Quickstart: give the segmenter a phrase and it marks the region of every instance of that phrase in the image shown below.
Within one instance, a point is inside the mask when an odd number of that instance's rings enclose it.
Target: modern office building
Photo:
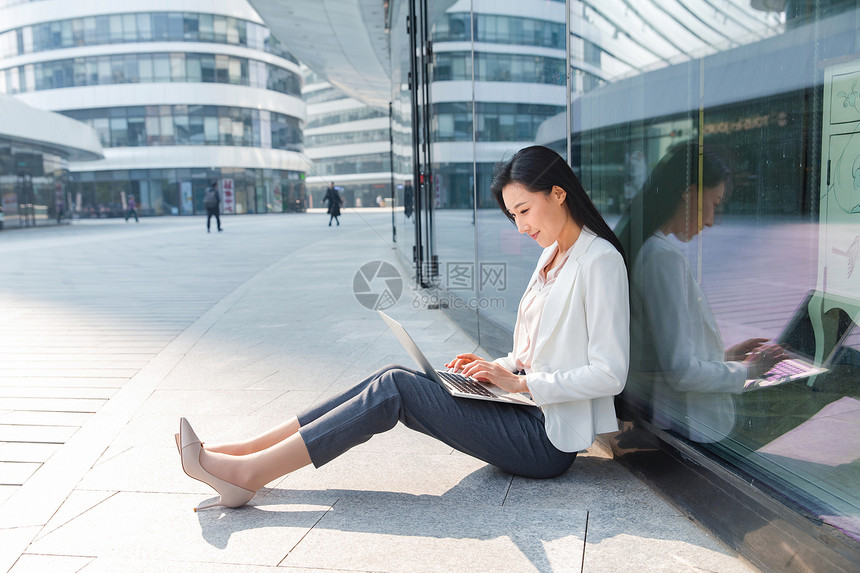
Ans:
[[[76,199],[68,185],[69,177],[68,164],[70,160],[81,162],[101,160],[104,156],[96,134],[91,128],[71,119],[31,107],[10,96],[0,95],[0,228],[30,227],[67,219]]]
[[[307,116],[304,132],[305,153],[312,162],[306,181],[306,187],[314,206],[321,206],[327,188],[333,181],[348,206],[377,207],[377,197],[390,202],[392,184],[390,127],[388,110],[375,108],[346,94],[309,70],[305,77],[303,92]]]
[[[0,93],[10,94],[35,107],[61,113],[93,127],[104,149],[104,159],[92,163],[70,162],[69,189],[81,198],[81,216],[111,216],[123,211],[128,194],[135,195],[142,215],[201,213],[203,193],[211,181],[219,181],[224,213],[263,213],[301,208],[304,199],[303,178],[308,163],[302,154],[302,131],[305,113],[301,95],[302,78],[297,61],[271,34],[258,15],[244,0],[154,0],[69,2],[58,0],[1,0],[0,5]]]
[[[617,457],[718,536],[766,571],[844,571],[860,569],[860,328],[860,274],[856,270],[860,237],[860,143],[860,8],[849,0],[601,1],[582,0],[250,0],[266,22],[311,69],[349,95],[380,109],[392,105],[395,177],[413,183],[411,196],[403,189],[394,222],[399,253],[432,304],[438,305],[490,352],[508,352],[519,299],[540,250],[511,226],[488,195],[489,165],[537,142],[562,152],[626,245],[631,280],[634,352],[627,388],[617,401],[622,431],[607,438]],[[825,367],[815,375],[768,385],[745,381],[752,370],[745,340],[777,339]],[[662,233],[659,208],[672,210],[651,192],[664,176],[689,199],[695,234]],[[713,228],[705,228],[705,201],[722,191]],[[671,255],[675,268],[651,257],[656,243]],[[705,176],[712,157],[720,157],[717,184]]]

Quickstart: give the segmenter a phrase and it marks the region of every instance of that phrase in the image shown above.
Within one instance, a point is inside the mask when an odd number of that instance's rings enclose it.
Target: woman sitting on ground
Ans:
[[[265,433],[249,440],[204,447],[183,417],[177,439],[185,473],[213,487],[221,495],[217,501],[197,509],[218,505],[237,507],[249,502],[257,490],[273,480],[309,464],[320,467],[351,448],[401,423],[512,474],[534,478],[548,478],[560,475],[572,465],[578,451],[590,447],[596,434],[618,430],[612,397],[624,388],[629,358],[629,313],[627,273],[620,244],[563,158],[548,148],[536,146],[521,150],[498,168],[491,189],[504,214],[544,249],[519,306],[512,353],[493,362],[470,353],[457,355],[446,367],[511,392],[529,393],[536,406],[526,406],[454,397],[421,372],[398,366],[384,367],[346,391],[307,409]]]

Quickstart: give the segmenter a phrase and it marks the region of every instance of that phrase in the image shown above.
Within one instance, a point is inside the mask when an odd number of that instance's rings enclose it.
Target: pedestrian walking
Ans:
[[[403,189],[404,193],[404,214],[406,218],[411,218],[414,208],[414,191],[412,186],[411,181],[405,181]]]
[[[140,223],[139,222],[136,203],[134,195],[128,195],[127,202],[128,210],[125,216],[125,221],[128,222],[129,218],[133,215],[136,222]]]
[[[331,226],[332,219],[336,221],[338,226],[340,225],[339,220],[341,213],[340,207],[341,207],[342,200],[337,190],[336,190],[333,182],[332,181],[326,192],[323,202],[328,202],[329,206],[327,211],[330,216],[328,226]]]
[[[211,218],[214,216],[216,220],[217,229],[220,233],[223,230],[221,226],[220,217],[220,195],[219,195],[216,182],[213,181],[207,191],[203,202],[207,212],[207,221],[206,223],[207,233],[211,232]]]

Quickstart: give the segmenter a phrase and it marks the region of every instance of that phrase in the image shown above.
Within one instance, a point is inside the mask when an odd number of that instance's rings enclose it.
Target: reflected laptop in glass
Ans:
[[[452,395],[458,397],[492,401],[523,405],[535,405],[532,399],[527,394],[511,393],[492,385],[455,373],[434,369],[423,353],[401,324],[378,309],[377,311],[403,346],[427,377],[436,382]]]
[[[845,308],[840,308],[838,302],[824,315],[821,308],[826,299],[832,300],[836,297],[813,290],[809,290],[780,333],[772,342],[782,346],[789,358],[778,363],[759,379],[747,380],[745,386],[766,387],[806,378],[827,372],[835,356],[856,325],[855,319],[849,315]],[[825,346],[819,350],[816,346],[819,342]],[[811,313],[818,313],[814,318]]]

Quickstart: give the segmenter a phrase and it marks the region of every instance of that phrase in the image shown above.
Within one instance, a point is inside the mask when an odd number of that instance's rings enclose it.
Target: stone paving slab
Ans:
[[[31,398],[27,397],[17,398],[2,397],[0,400],[0,408],[16,411],[40,411],[63,412],[78,412],[91,413],[96,411],[103,405],[106,400],[71,398]]]
[[[0,424],[17,425],[44,426],[82,426],[91,417],[91,413],[73,412],[43,411],[36,411],[21,410],[17,411],[4,411],[0,416]]]
[[[100,558],[96,559],[88,559],[89,563],[85,569],[80,569],[81,573],[115,573],[119,571],[126,573],[332,573],[332,569],[304,568],[298,568],[279,566],[274,567],[264,566],[227,564],[214,562],[167,561],[158,559],[152,559],[144,561],[118,558]],[[364,571],[351,569],[337,570],[337,573],[368,573]],[[46,556],[28,556],[36,559],[43,558],[53,558]],[[16,568],[10,573],[18,573]],[[71,559],[84,559],[82,558],[67,558]]]
[[[130,559],[149,559],[157,554],[157,558],[180,561],[214,562],[277,566],[286,554],[297,544],[328,510],[330,504],[310,505],[295,501],[257,506],[253,504],[231,512],[226,520],[218,510],[195,512],[191,510],[200,500],[200,495],[132,492],[119,492],[29,545],[27,554],[115,557]],[[106,535],[93,535],[93,531],[114,532]]]
[[[11,569],[10,573],[43,573],[47,571],[54,573],[76,573],[95,560],[90,557],[55,556],[45,555],[33,555],[25,554],[20,557],[13,568]]]
[[[36,462],[40,463],[46,461],[60,446],[60,444],[20,443],[0,443],[0,459],[9,462]]]
[[[39,540],[75,519],[108,499],[118,492],[115,490],[89,490],[81,488],[73,490],[53,515],[36,537],[35,540]]]
[[[0,398],[63,398],[86,399],[108,399],[115,393],[115,389],[107,388],[73,387],[61,387],[15,386],[4,386],[0,388]]]
[[[616,516],[606,512],[589,512],[588,537],[584,552],[583,571],[597,573],[638,571],[673,573],[680,571],[717,571],[721,573],[746,573],[753,569],[706,534],[688,519],[680,515],[661,516],[657,519],[645,519],[641,516],[631,519]]]
[[[587,512],[581,509],[509,508],[479,504],[440,505],[428,503],[415,503],[391,493],[389,498],[370,500],[341,499],[320,521],[283,563],[290,566],[320,566],[331,569],[354,568],[365,570],[401,572],[438,571],[574,571],[581,562]]]
[[[31,385],[37,385],[41,387],[57,387],[62,388],[71,386],[76,387],[101,388],[119,388],[128,380],[123,378],[115,378],[103,377],[74,381],[69,379],[69,377],[41,377],[37,378],[29,376],[24,376],[18,377],[5,375],[0,378],[0,387]]]
[[[124,368],[102,369],[90,367],[67,368],[59,366],[31,366],[29,367],[4,369],[4,375],[15,377],[30,376],[34,381],[43,376],[48,377],[56,377],[60,375],[70,378],[88,379],[101,377],[129,379],[137,373],[139,369],[131,368]]]
[[[26,547],[39,531],[42,526],[31,526],[29,527],[5,528],[0,528],[0,548],[4,548],[0,552],[0,571],[4,570],[9,571],[18,559],[22,551],[15,549]]]
[[[7,442],[59,443],[63,443],[77,431],[77,427],[53,426],[37,426],[0,424],[0,441]]]
[[[484,503],[490,506],[501,506],[510,484],[511,476],[465,455],[381,452],[370,453],[352,450],[317,471],[307,468],[287,477],[276,485],[278,490],[297,491],[323,489],[327,491],[363,495],[370,493],[399,494],[403,500],[424,499],[440,505],[455,505],[463,503]]]
[[[0,484],[5,485],[21,485],[40,467],[40,463],[0,461]]]

